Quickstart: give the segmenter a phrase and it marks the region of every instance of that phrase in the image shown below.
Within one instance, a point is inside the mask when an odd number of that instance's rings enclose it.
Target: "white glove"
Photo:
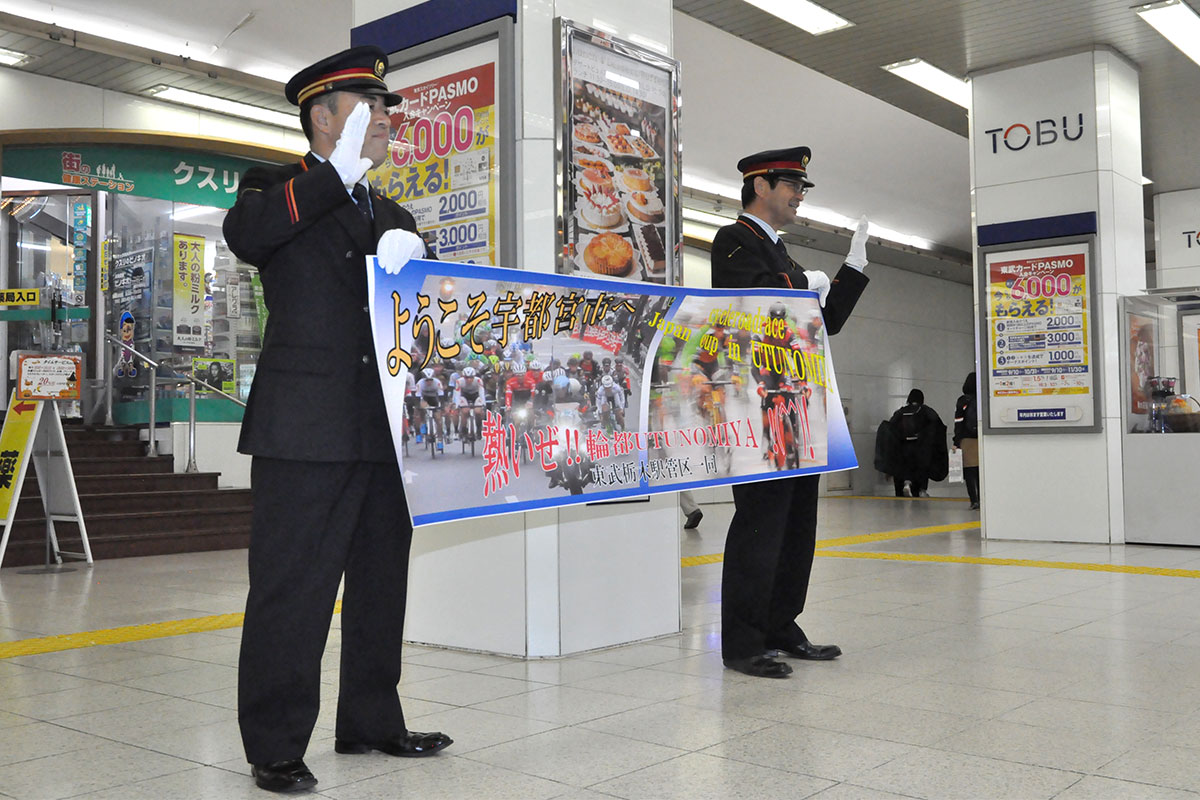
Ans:
[[[371,113],[366,103],[360,102],[347,118],[335,147],[328,160],[334,167],[345,186],[349,189],[358,183],[372,164],[371,159],[363,158],[361,154]]]
[[[818,292],[820,305],[824,307],[827,295],[831,287],[831,283],[829,278],[824,272],[818,271],[809,271],[805,270],[804,274],[807,280],[809,290]]]
[[[850,249],[844,263],[861,271],[869,264],[866,255],[866,245],[868,237],[868,219],[864,214],[859,220],[856,230],[852,237]]]
[[[390,229],[383,234],[379,241],[377,251],[378,262],[385,272],[392,275],[397,274],[413,258],[424,257],[426,250],[424,240],[416,234],[402,229]]]

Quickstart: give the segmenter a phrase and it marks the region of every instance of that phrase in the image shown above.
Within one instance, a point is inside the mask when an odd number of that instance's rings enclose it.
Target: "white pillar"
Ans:
[[[1097,237],[1093,268],[1097,290],[1091,321],[1097,326],[1096,351],[1091,354],[1100,401],[1101,432],[984,436],[980,446],[985,538],[1118,543],[1125,541],[1121,440],[1120,349],[1118,296],[1145,290],[1145,267],[1138,73],[1135,67],[1113,51],[1099,49],[972,75],[973,101],[971,117],[973,206],[976,235],[982,226],[1096,213]],[[987,311],[978,306],[980,271],[976,263],[976,321]]]
[[[1154,198],[1155,239],[1156,262],[1155,267],[1156,288],[1190,288],[1200,286],[1200,188],[1156,194]]]
[[[410,641],[529,657],[551,657],[655,637],[680,630],[680,518],[674,494],[659,495],[629,503],[573,507],[423,527],[415,531],[410,568],[406,638]],[[515,174],[518,178],[517,263],[503,265],[551,273],[555,264],[557,172],[555,162],[555,125],[562,115],[556,106],[555,65],[560,57],[556,21],[560,17],[628,40],[633,34],[671,47],[672,6],[670,0],[525,0],[511,3],[518,15],[515,32],[517,117]],[[431,12],[443,19],[454,19],[458,0],[354,0],[353,26],[360,27],[405,10]]]

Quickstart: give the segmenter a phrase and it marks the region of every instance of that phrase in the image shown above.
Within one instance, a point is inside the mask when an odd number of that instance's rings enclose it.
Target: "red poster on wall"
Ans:
[[[1131,412],[1137,414],[1149,413],[1149,391],[1147,385],[1148,379],[1155,374],[1155,320],[1151,317],[1135,314],[1129,314],[1130,360]]]
[[[404,206],[414,215],[418,227],[440,259],[490,265],[496,264],[498,162],[497,158],[495,64],[491,61],[410,85],[403,85],[404,72],[390,76],[390,87],[404,99],[391,113],[393,139],[387,161],[369,174],[372,183],[384,194]]]

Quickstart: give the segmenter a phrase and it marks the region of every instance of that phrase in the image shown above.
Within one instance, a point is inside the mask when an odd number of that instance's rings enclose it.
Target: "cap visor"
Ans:
[[[400,105],[403,98],[399,95],[388,91],[381,87],[372,86],[368,88],[359,88],[355,90],[365,94],[381,96],[388,107]]]

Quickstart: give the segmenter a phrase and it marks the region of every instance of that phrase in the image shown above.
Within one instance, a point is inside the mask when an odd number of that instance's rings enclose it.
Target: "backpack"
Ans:
[[[920,416],[921,406],[916,406],[911,412],[907,408],[901,410],[898,428],[898,433],[901,439],[909,441],[914,440],[918,437],[922,427]]]

